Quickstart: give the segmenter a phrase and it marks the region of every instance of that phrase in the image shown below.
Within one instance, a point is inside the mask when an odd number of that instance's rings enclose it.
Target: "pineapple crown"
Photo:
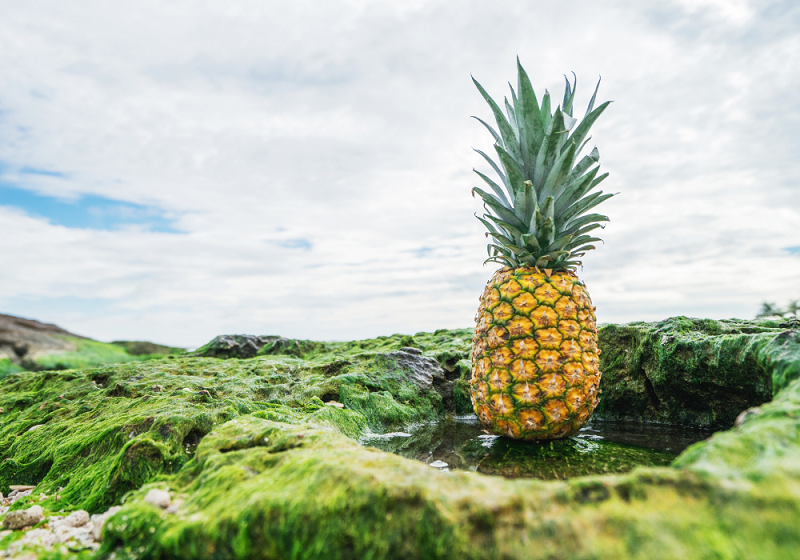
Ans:
[[[562,104],[551,113],[551,96],[546,89],[540,106],[529,79],[517,57],[518,83],[516,92],[510,83],[511,103],[505,98],[505,113],[473,77],[473,82],[492,109],[499,133],[482,119],[474,117],[486,127],[493,136],[500,166],[482,150],[476,150],[489,164],[501,179],[502,187],[480,171],[474,170],[492,190],[493,194],[476,187],[472,190],[483,199],[486,214],[478,218],[486,227],[493,242],[486,246],[490,257],[484,262],[498,262],[510,267],[533,266],[556,270],[573,270],[582,263],[578,259],[595,246],[590,244],[601,240],[588,234],[609,220],[607,216],[585,213],[612,196],[601,191],[591,192],[609,173],[597,176],[599,169],[599,153],[596,147],[576,164],[576,159],[591,138],[587,136],[589,129],[610,103],[606,101],[594,109],[599,80],[582,122],[573,117],[573,103],[576,85],[576,76],[571,85],[567,78]]]

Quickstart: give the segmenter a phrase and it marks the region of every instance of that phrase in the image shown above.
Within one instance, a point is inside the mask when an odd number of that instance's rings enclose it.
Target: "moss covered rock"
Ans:
[[[686,450],[668,467],[637,469],[628,474],[584,477],[549,482],[458,472],[440,472],[422,463],[360,445],[353,438],[438,418],[463,406],[470,331],[448,331],[315,346],[287,345],[295,354],[264,354],[248,359],[180,358],[75,371],[11,373],[0,385],[0,492],[12,484],[38,484],[34,495],[19,502],[17,509],[28,508],[42,493],[60,500],[41,502],[46,512],[81,508],[96,514],[119,502],[124,507],[107,520],[98,557],[133,558],[637,558],[793,558],[800,546],[800,353],[797,324],[772,322],[704,321],[676,318],[661,323],[608,326],[601,329],[604,369],[601,414],[609,417],[726,427],[739,415],[738,425]],[[153,487],[169,491],[171,502],[165,509],[144,499]],[[429,377],[414,369],[426,362]]]
[[[800,323],[796,322],[692,319],[684,317],[677,317],[656,323],[636,323],[603,326],[599,332],[603,378],[601,382],[602,399],[594,415],[605,418],[630,419],[700,426],[717,429],[731,427],[740,411],[769,400],[792,379],[800,376],[800,363],[797,358],[800,347]]]

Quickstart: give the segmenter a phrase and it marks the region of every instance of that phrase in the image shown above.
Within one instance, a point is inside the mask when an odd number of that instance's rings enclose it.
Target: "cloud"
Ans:
[[[578,109],[585,107],[599,73],[603,76],[599,97],[615,101],[593,130],[603,168],[611,173],[603,188],[621,194],[603,205],[612,220],[604,232],[605,245],[585,258],[585,277],[602,321],[654,319],[676,314],[717,317],[754,316],[761,302],[797,297],[800,262],[786,247],[800,245],[798,184],[798,63],[800,7],[788,2],[609,2],[604,4],[437,1],[396,4],[363,0],[319,3],[143,2],[128,4],[29,2],[6,8],[0,29],[0,159],[17,172],[12,185],[40,202],[0,207],[4,260],[14,264],[0,279],[0,309],[25,315],[42,308],[41,318],[101,339],[145,339],[192,346],[223,332],[276,333],[296,337],[340,339],[470,325],[481,289],[494,269],[482,266],[486,245],[469,189],[477,183],[470,168],[484,165],[469,148],[490,149],[490,136],[468,116],[491,117],[469,79],[471,73],[495,96],[504,94],[518,53],[537,89],[560,94],[565,72],[578,74]],[[34,211],[47,200],[73,201],[87,219],[96,215],[107,227],[91,229]],[[139,228],[119,228],[132,215]],[[103,301],[80,307],[65,301]]]

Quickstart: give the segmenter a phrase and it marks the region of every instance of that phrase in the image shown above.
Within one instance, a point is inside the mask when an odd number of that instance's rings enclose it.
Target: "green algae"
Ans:
[[[436,417],[442,404],[438,393],[421,394],[402,378],[402,371],[393,369],[381,378],[379,368],[389,364],[374,355],[355,356],[352,364],[319,375],[320,363],[281,356],[245,360],[173,359],[106,366],[95,369],[15,373],[5,378],[0,393],[0,408],[4,409],[0,431],[0,492],[12,484],[38,484],[37,492],[53,492],[62,486],[64,504],[98,512],[117,502],[126,493],[159,476],[178,472],[190,457],[186,452],[216,425],[238,416],[258,412],[280,422],[299,422],[309,417],[355,438],[368,429],[383,430]],[[327,410],[319,397],[335,395],[348,409]]]
[[[439,472],[424,464],[360,445],[352,438],[438,418],[458,404],[468,351],[467,331],[446,332],[319,346],[299,355],[269,353],[250,360],[191,358],[116,365],[88,370],[10,374],[0,385],[0,454],[0,492],[10,484],[38,483],[37,494],[64,488],[59,507],[101,509],[123,500],[123,509],[108,521],[99,557],[123,558],[599,558],[676,559],[794,558],[800,545],[800,380],[796,328],[775,322],[715,322],[677,318],[660,323],[604,327],[600,332],[605,361],[601,412],[609,418],[657,419],[716,426],[727,426],[744,408],[759,405],[741,416],[739,425],[689,448],[669,467],[636,469],[629,473],[544,482],[462,472]],[[438,360],[453,386],[450,405],[438,388],[417,390],[390,354],[402,347],[417,347]],[[142,501],[151,483],[167,488],[184,503],[174,515]],[[725,405],[724,394],[732,395],[733,404]]]
[[[800,349],[800,324],[793,322],[692,319],[684,317],[676,317],[656,323],[634,323],[604,326],[599,331],[603,397],[595,413],[597,417],[646,419],[653,421],[709,427],[717,429],[730,427],[740,411],[767,401],[792,379],[800,375],[800,363],[796,358]]]
[[[123,341],[111,343],[104,343],[95,340],[64,335],[51,335],[55,337],[66,341],[75,349],[68,351],[41,355],[35,358],[23,358],[20,364],[16,364],[6,359],[0,360],[0,379],[8,373],[20,371],[33,371],[79,369],[95,368],[103,365],[143,361],[154,359],[161,359],[168,356],[176,357],[183,354],[185,350],[139,341]]]
[[[7,358],[2,358],[0,361],[0,380],[9,374],[24,371],[24,368],[14,363]]]

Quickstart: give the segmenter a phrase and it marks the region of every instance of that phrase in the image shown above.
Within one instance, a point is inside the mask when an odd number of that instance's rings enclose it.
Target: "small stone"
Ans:
[[[162,392],[164,389],[165,388],[161,385],[155,385],[152,387],[152,391],[157,392]]]
[[[8,512],[3,522],[3,527],[12,530],[17,530],[29,525],[28,520],[27,512],[20,510]]]
[[[172,514],[177,514],[183,502],[183,500],[178,499],[173,502],[166,508],[166,512]]]
[[[40,425],[35,425],[31,427],[27,430],[29,432],[34,431],[44,425],[42,424],[38,424]]]
[[[430,467],[439,468],[443,468],[448,467],[448,463],[444,462],[440,460],[438,460],[429,464]]]
[[[753,416],[757,416],[761,411],[760,407],[757,406],[752,408],[745,410],[738,415],[734,423],[735,427],[741,426],[747,419],[749,417]]]
[[[170,497],[168,492],[164,490],[158,489],[151,489],[147,494],[144,499],[144,501],[153,505],[163,508],[167,508],[170,504]]]
[[[107,519],[117,513],[121,508],[121,506],[114,506],[104,513],[92,515],[91,520],[93,524],[92,535],[95,541],[102,542],[102,530]]]
[[[90,517],[87,511],[83,510],[77,510],[68,515],[63,522],[72,527],[80,527],[90,522]]]
[[[10,488],[13,492],[15,490],[21,492],[35,489],[35,486],[31,485],[10,485],[9,489]]]
[[[43,509],[40,505],[34,505],[27,509],[27,513],[29,518],[32,522],[29,524],[33,525],[40,522],[44,518]]]
[[[43,511],[41,506],[35,505],[26,510],[17,510],[7,513],[3,522],[3,527],[7,529],[15,530],[34,525],[41,521],[43,518]]]
[[[344,408],[344,406],[343,404],[336,401],[328,401],[330,402],[323,403],[327,406],[332,406],[338,408]]]
[[[56,535],[47,529],[39,528],[37,529],[33,529],[25,533],[19,542],[24,545],[26,544],[43,546],[49,548],[56,542]]]

